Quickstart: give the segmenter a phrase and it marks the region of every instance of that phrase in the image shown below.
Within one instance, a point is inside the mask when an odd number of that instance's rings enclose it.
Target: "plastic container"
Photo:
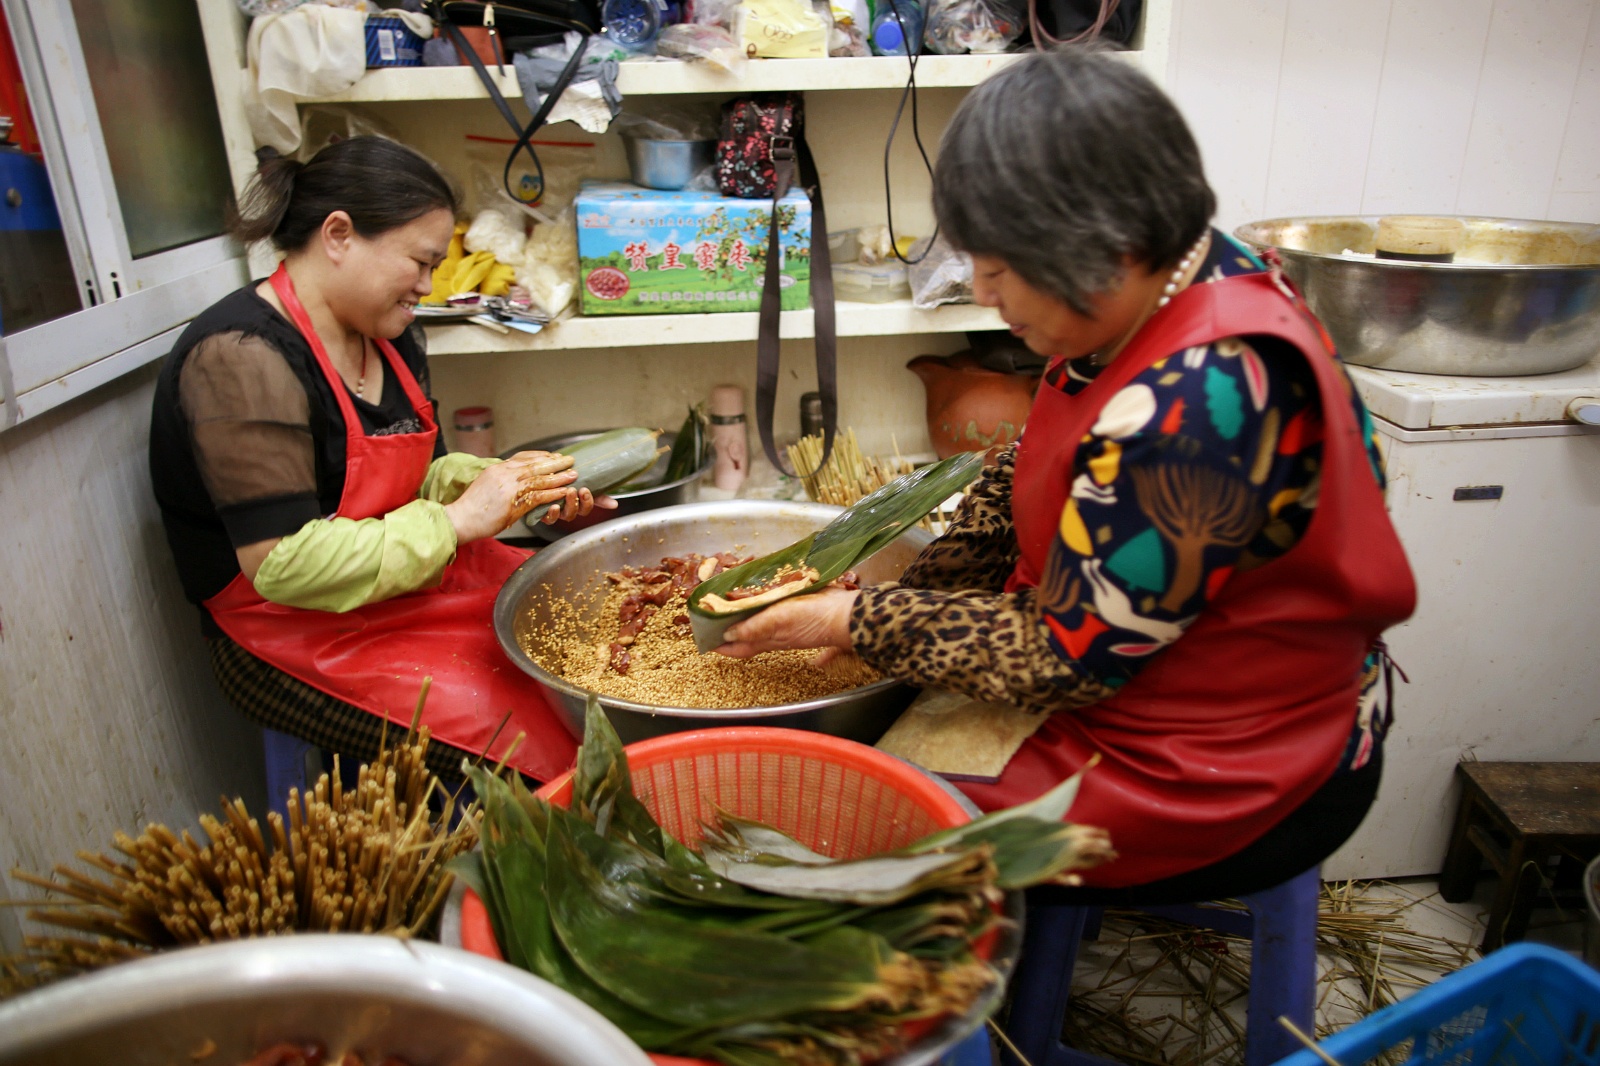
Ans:
[[[858,238],[859,228],[852,229],[830,232],[828,238],[830,262],[835,265],[854,262],[859,258],[860,246]]]
[[[916,45],[916,51],[921,52],[920,44],[924,25],[924,10],[919,0],[891,0],[882,0],[877,6],[870,37],[873,52],[877,55],[907,55],[910,51],[908,43]]]
[[[909,299],[911,294],[907,268],[903,263],[895,261],[876,264],[844,263],[832,267],[836,299],[870,303],[884,303],[899,299]]]
[[[486,458],[495,457],[494,436],[494,418],[492,408],[485,406],[457,408],[453,415],[453,427],[455,431],[455,450]]]
[[[714,140],[680,141],[676,140],[655,140],[623,136],[631,178],[636,185],[659,190],[681,190],[702,170],[712,165],[718,142]]]
[[[665,735],[626,746],[634,790],[663,828],[686,843],[699,840],[701,822],[714,819],[715,807],[774,825],[821,853],[844,859],[902,846],[936,830],[966,823],[975,810],[957,791],[912,764],[863,744],[813,732],[767,727],[734,727]],[[975,952],[993,964],[1002,976],[964,1015],[908,1023],[906,1050],[883,1061],[885,1066],[900,1062],[928,1064],[979,1028],[1000,999],[1020,947],[1019,927],[1003,924],[974,943]],[[483,901],[469,890],[463,894],[460,911],[461,946],[467,951],[502,959]],[[542,787],[536,795],[562,807],[571,802],[571,772]],[[1002,910],[1020,926],[1021,895],[1010,893]],[[696,1061],[651,1056],[658,1064]]]
[[[1383,1060],[1398,1066],[1469,1063],[1478,1066],[1600,1066],[1600,973],[1562,952],[1541,944],[1512,944],[1325,1039],[1317,1046],[1334,1060],[1353,1066],[1393,1051]],[[1276,1066],[1323,1066],[1325,1059],[1308,1048],[1282,1059]]]
[[[366,64],[368,68],[409,67],[422,65],[423,39],[413,32],[401,18],[390,16],[372,16],[365,21]]]
[[[653,53],[661,29],[667,22],[666,5],[656,0],[604,0],[600,11],[606,35],[622,48],[635,53]]]

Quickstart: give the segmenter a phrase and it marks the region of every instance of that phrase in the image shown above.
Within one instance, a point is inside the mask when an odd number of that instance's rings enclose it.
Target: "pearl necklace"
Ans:
[[[1157,310],[1169,303],[1173,296],[1191,280],[1187,276],[1192,267],[1202,260],[1209,249],[1210,234],[1209,227],[1183,257],[1171,275],[1156,304]]]
[[[361,367],[358,376],[358,382],[355,392],[358,398],[365,400],[364,392],[365,374],[366,369],[369,358],[369,350],[368,341],[363,336],[363,353]]]

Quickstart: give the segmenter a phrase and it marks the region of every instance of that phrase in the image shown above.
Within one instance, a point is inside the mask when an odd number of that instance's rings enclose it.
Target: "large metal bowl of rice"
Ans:
[[[585,704],[592,692],[549,669],[549,649],[576,625],[585,640],[601,641],[616,625],[603,611],[608,572],[658,563],[663,557],[735,551],[741,556],[769,554],[827,525],[843,509],[818,503],[750,500],[732,500],[679,505],[622,517],[572,534],[538,552],[515,571],[498,594],[493,621],[501,647],[515,664],[538,681],[574,736],[581,738]],[[883,678],[828,695],[761,706],[713,707],[672,705],[678,701],[658,696],[646,702],[600,692],[600,702],[624,743],[687,730],[730,725],[763,725],[811,730],[873,744],[909,703],[916,690],[893,679]],[[894,580],[933,537],[915,527],[857,569],[863,585]]]

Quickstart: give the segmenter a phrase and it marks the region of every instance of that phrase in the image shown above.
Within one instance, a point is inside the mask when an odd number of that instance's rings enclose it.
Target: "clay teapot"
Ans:
[[[906,364],[922,380],[926,393],[926,413],[929,436],[940,459],[964,451],[984,451],[1005,445],[1018,437],[1029,412],[1040,377],[984,369],[970,352],[964,351],[948,357],[922,355]]]

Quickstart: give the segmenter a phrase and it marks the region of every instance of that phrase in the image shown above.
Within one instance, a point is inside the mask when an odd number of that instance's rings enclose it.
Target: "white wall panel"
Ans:
[[[1600,161],[1600,4],[1590,7],[1587,38],[1567,120],[1563,146],[1558,163],[1550,217],[1563,220],[1600,221]],[[1578,214],[1563,213],[1571,206],[1579,206],[1583,201],[1575,197],[1588,197],[1588,209]]]
[[[1454,212],[1461,185],[1463,163],[1495,0],[1458,0],[1445,18],[1434,5],[1397,2],[1391,11],[1386,52],[1371,135],[1365,194],[1359,204],[1359,214]],[[1353,212],[1350,205],[1333,213]]]
[[[1199,143],[1210,182],[1218,196],[1218,222],[1227,227],[1263,217],[1288,13],[1288,0],[1180,0],[1175,6],[1175,26],[1169,92],[1180,106]]]
[[[1464,163],[1457,213],[1546,218],[1550,199],[1594,7],[1592,0],[1496,0]],[[1576,137],[1593,141],[1598,131],[1592,128]]]
[[[79,849],[106,850],[116,830],[136,833],[148,820],[194,828],[199,811],[216,809],[219,793],[241,794],[259,811],[264,788],[259,732],[226,704],[212,680],[194,609],[182,597],[150,488],[146,452],[153,369],[131,375],[0,436],[0,700],[0,720],[9,739],[0,749],[0,795],[6,797],[0,827],[0,872],[17,867],[45,873]],[[0,908],[0,955],[18,947],[18,909]],[[31,896],[34,890],[8,883],[5,896]]]
[[[1348,213],[1363,193],[1392,0],[1346,0],[1332,5],[1321,0],[1292,0],[1288,13],[1264,212],[1268,216]]]

